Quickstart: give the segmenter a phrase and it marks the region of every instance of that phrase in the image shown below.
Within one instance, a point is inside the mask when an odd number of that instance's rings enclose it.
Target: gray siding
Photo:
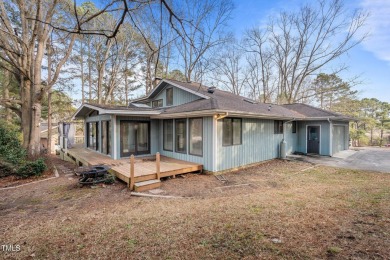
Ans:
[[[307,153],[307,126],[320,126],[320,155],[325,155],[329,156],[331,155],[330,146],[330,125],[328,121],[299,121],[297,126],[298,138],[297,152]]]
[[[166,89],[169,88],[173,88],[173,106],[175,106],[191,102],[202,98],[189,92],[176,87],[174,86],[168,85],[153,99],[156,100],[162,99],[163,101],[163,107],[167,107],[166,100]],[[149,106],[152,106],[151,102],[150,102]]]
[[[343,150],[347,150],[349,147],[349,123],[347,122],[342,122],[334,121],[333,123],[332,121],[332,126],[333,130],[332,131],[332,155],[338,152]]]
[[[88,117],[84,120],[87,122],[95,122],[100,121],[111,120],[111,115],[99,115],[95,116]]]
[[[283,134],[274,134],[274,120],[258,119],[242,118],[242,145],[224,146],[222,144],[222,120],[219,120],[217,124],[217,154],[216,171],[221,171],[249,164],[277,158],[279,157],[279,151],[280,143],[283,138]],[[287,143],[287,149],[288,153],[294,152],[297,146],[296,137],[297,134],[293,134],[291,130],[292,124],[290,123],[286,123],[285,132],[285,139]]]
[[[160,137],[159,144],[161,156],[162,155],[170,157],[177,159],[188,161],[196,163],[203,164],[203,169],[207,171],[213,171],[213,143],[212,139],[213,129],[213,117],[203,117],[203,156],[190,155],[188,149],[189,145],[188,144],[188,137],[187,140],[187,152],[186,154],[163,150],[163,137],[162,139],[163,131],[163,125],[162,120],[160,120],[159,127],[159,133]],[[187,137],[189,136],[188,121],[187,123]],[[175,132],[174,135],[175,137]],[[174,146],[175,148],[175,143]]]

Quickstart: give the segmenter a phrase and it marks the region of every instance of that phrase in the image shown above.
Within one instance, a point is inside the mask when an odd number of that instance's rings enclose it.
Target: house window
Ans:
[[[181,153],[186,153],[186,140],[187,142],[186,135],[186,130],[187,132],[186,125],[186,119],[176,119],[175,122],[175,151]]]
[[[152,101],[152,107],[154,108],[158,107],[162,107],[163,105],[163,100],[161,99],[157,100]]]
[[[193,119],[189,119],[189,153],[193,155],[203,156],[203,119],[201,118],[191,118]]]
[[[282,134],[283,132],[283,121],[279,120],[275,120],[274,123],[274,134]]]
[[[296,133],[297,131],[297,123],[298,122],[294,121],[292,123],[292,133]]]
[[[99,134],[99,122],[90,122],[92,123],[87,123],[87,131],[88,135],[87,144],[88,148],[95,149],[93,150],[98,150],[99,148],[98,136]]]
[[[223,146],[239,145],[242,144],[242,119],[236,118],[224,118],[222,122],[223,126]]]
[[[163,149],[169,151],[173,151],[173,120],[163,120]]]
[[[170,88],[166,89],[166,105],[169,106],[173,105],[173,88]]]

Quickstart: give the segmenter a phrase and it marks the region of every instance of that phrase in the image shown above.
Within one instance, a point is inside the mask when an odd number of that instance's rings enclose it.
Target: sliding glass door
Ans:
[[[126,157],[132,154],[137,155],[142,154],[146,154],[150,153],[150,126],[149,122],[129,121],[121,121],[120,126],[120,141],[121,157]]]
[[[102,153],[106,154],[110,154],[111,152],[111,126],[110,121],[102,121]]]

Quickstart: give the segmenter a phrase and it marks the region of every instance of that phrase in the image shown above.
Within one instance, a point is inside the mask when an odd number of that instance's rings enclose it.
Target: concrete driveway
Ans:
[[[312,163],[336,167],[354,169],[376,171],[381,172],[390,173],[390,148],[364,147],[366,148],[359,148],[356,150],[346,150],[334,155],[333,157],[321,156],[315,156],[307,155],[309,156],[294,155],[288,158],[297,160],[304,161]]]

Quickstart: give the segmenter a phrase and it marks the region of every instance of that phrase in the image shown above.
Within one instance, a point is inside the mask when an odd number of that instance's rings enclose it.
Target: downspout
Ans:
[[[292,118],[294,119],[284,122],[283,123],[283,137],[282,141],[284,141],[285,137],[285,126],[284,128],[285,124],[286,124],[293,121],[296,121],[296,118]]]
[[[213,167],[212,171],[218,171],[218,164],[219,160],[218,145],[218,135],[217,131],[218,125],[218,120],[221,119],[222,119],[228,116],[228,112],[227,112],[223,114],[216,114],[214,115],[213,124],[214,131],[213,132]]]
[[[280,157],[281,159],[285,159],[287,154],[286,152],[286,148],[285,133],[285,124],[289,123],[290,122],[295,121],[295,118],[292,118],[294,119],[284,122],[283,123],[283,138],[280,144]]]

